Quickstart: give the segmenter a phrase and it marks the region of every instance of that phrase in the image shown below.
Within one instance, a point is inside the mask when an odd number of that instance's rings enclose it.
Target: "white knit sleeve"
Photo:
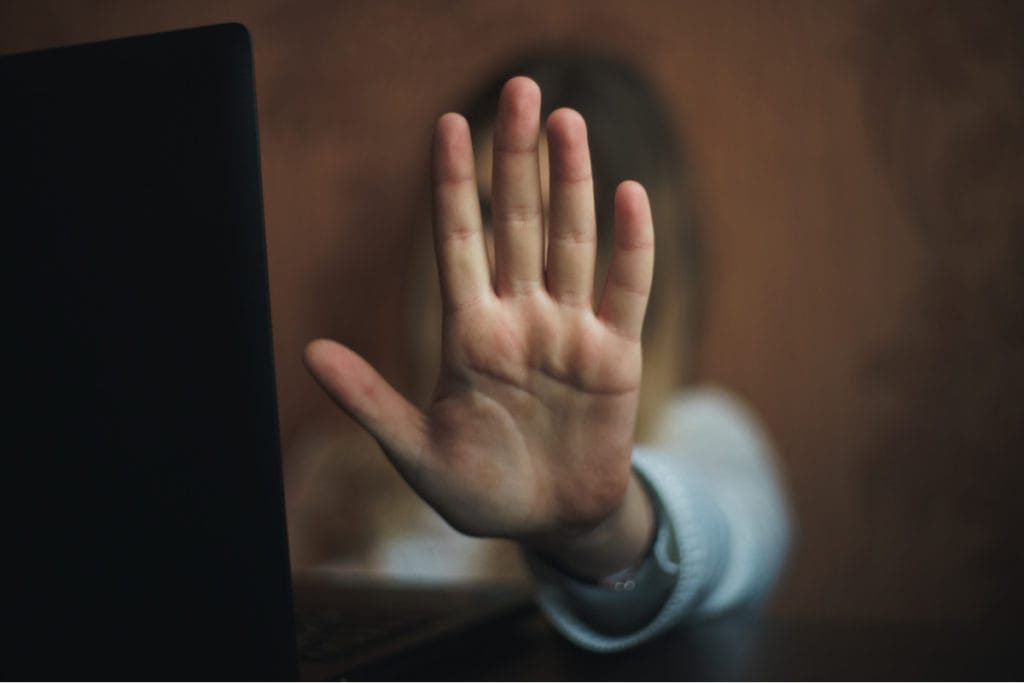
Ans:
[[[651,493],[658,517],[658,530],[652,553],[637,573],[633,591],[619,591],[568,577],[536,557],[526,556],[538,582],[537,598],[542,610],[557,629],[579,646],[598,651],[624,650],[646,640],[680,622],[710,616],[760,600],[774,584],[786,555],[790,534],[790,518],[769,440],[751,413],[721,389],[700,389],[683,394],[667,408],[655,445],[635,448],[633,466]]]

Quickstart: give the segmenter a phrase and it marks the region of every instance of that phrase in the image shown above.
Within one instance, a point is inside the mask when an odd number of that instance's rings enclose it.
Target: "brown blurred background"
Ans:
[[[281,421],[289,495],[305,470],[300,456],[314,440],[352,432],[353,426],[325,399],[300,366],[304,342],[322,334],[348,342],[392,378],[403,375],[400,338],[403,277],[413,230],[422,226],[429,137],[434,119],[510,59],[538,48],[579,48],[616,54],[644,69],[663,93],[689,146],[699,182],[707,252],[707,328],[700,352],[700,376],[728,386],[751,402],[763,417],[783,453],[800,529],[797,549],[772,609],[789,614],[908,620],[1007,617],[1024,608],[1024,506],[1017,491],[1024,482],[1024,86],[1024,5],[1017,3],[694,2],[548,1],[538,2],[200,2],[4,0],[0,7],[0,53],[226,21],[247,23],[254,39]]]

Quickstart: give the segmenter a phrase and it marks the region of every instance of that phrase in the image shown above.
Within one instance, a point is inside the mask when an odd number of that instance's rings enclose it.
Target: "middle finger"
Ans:
[[[543,278],[544,244],[544,224],[538,151],[541,93],[537,84],[527,77],[516,77],[507,82],[500,97],[494,136],[494,153],[492,209],[495,249],[496,290],[499,295],[524,293],[540,286]]]

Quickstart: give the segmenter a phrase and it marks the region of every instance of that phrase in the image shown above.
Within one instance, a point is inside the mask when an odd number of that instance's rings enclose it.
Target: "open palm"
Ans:
[[[530,540],[588,531],[603,521],[620,506],[630,480],[630,456],[641,372],[640,334],[653,268],[653,232],[647,196],[640,185],[627,181],[617,189],[615,249],[599,307],[592,307],[596,244],[593,191],[585,124],[580,114],[565,108],[552,113],[546,126],[550,150],[550,208],[545,222],[538,158],[540,90],[532,80],[517,77],[506,84],[501,97],[494,137],[493,220],[495,273],[491,273],[481,217],[469,129],[463,117],[448,113],[437,121],[433,155],[435,240],[444,309],[441,375],[431,405],[423,412],[408,402],[359,356],[338,343],[318,339],[307,348],[306,365],[329,394],[373,435],[410,485],[458,530],[471,534]]]

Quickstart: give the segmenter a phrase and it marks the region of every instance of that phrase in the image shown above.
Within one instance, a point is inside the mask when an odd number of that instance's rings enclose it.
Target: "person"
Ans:
[[[550,112],[541,131],[541,88],[533,78],[517,76],[502,85],[492,129],[473,131],[492,140],[482,166],[491,166],[490,182],[480,182],[470,127],[463,115],[447,113],[436,122],[432,159],[433,229],[441,305],[439,365],[436,385],[424,409],[415,407],[351,349],[328,339],[313,340],[306,349],[305,364],[322,388],[369,432],[407,483],[453,528],[468,536],[512,539],[520,544],[538,583],[538,602],[556,628],[578,645],[604,651],[628,648],[684,620],[712,615],[762,599],[779,574],[788,544],[790,520],[770,441],[748,409],[722,389],[705,388],[662,399],[659,418],[647,426],[653,446],[634,445],[644,372],[642,340],[656,257],[651,202],[643,185],[628,179],[596,201],[586,121],[577,110],[562,107]],[[659,307],[683,309],[684,292],[673,298],[670,279],[654,290]],[[602,200],[610,206],[615,230],[599,230]],[[603,289],[595,289],[596,264],[610,251]],[[677,333],[659,336],[675,340],[677,359],[693,354]]]

